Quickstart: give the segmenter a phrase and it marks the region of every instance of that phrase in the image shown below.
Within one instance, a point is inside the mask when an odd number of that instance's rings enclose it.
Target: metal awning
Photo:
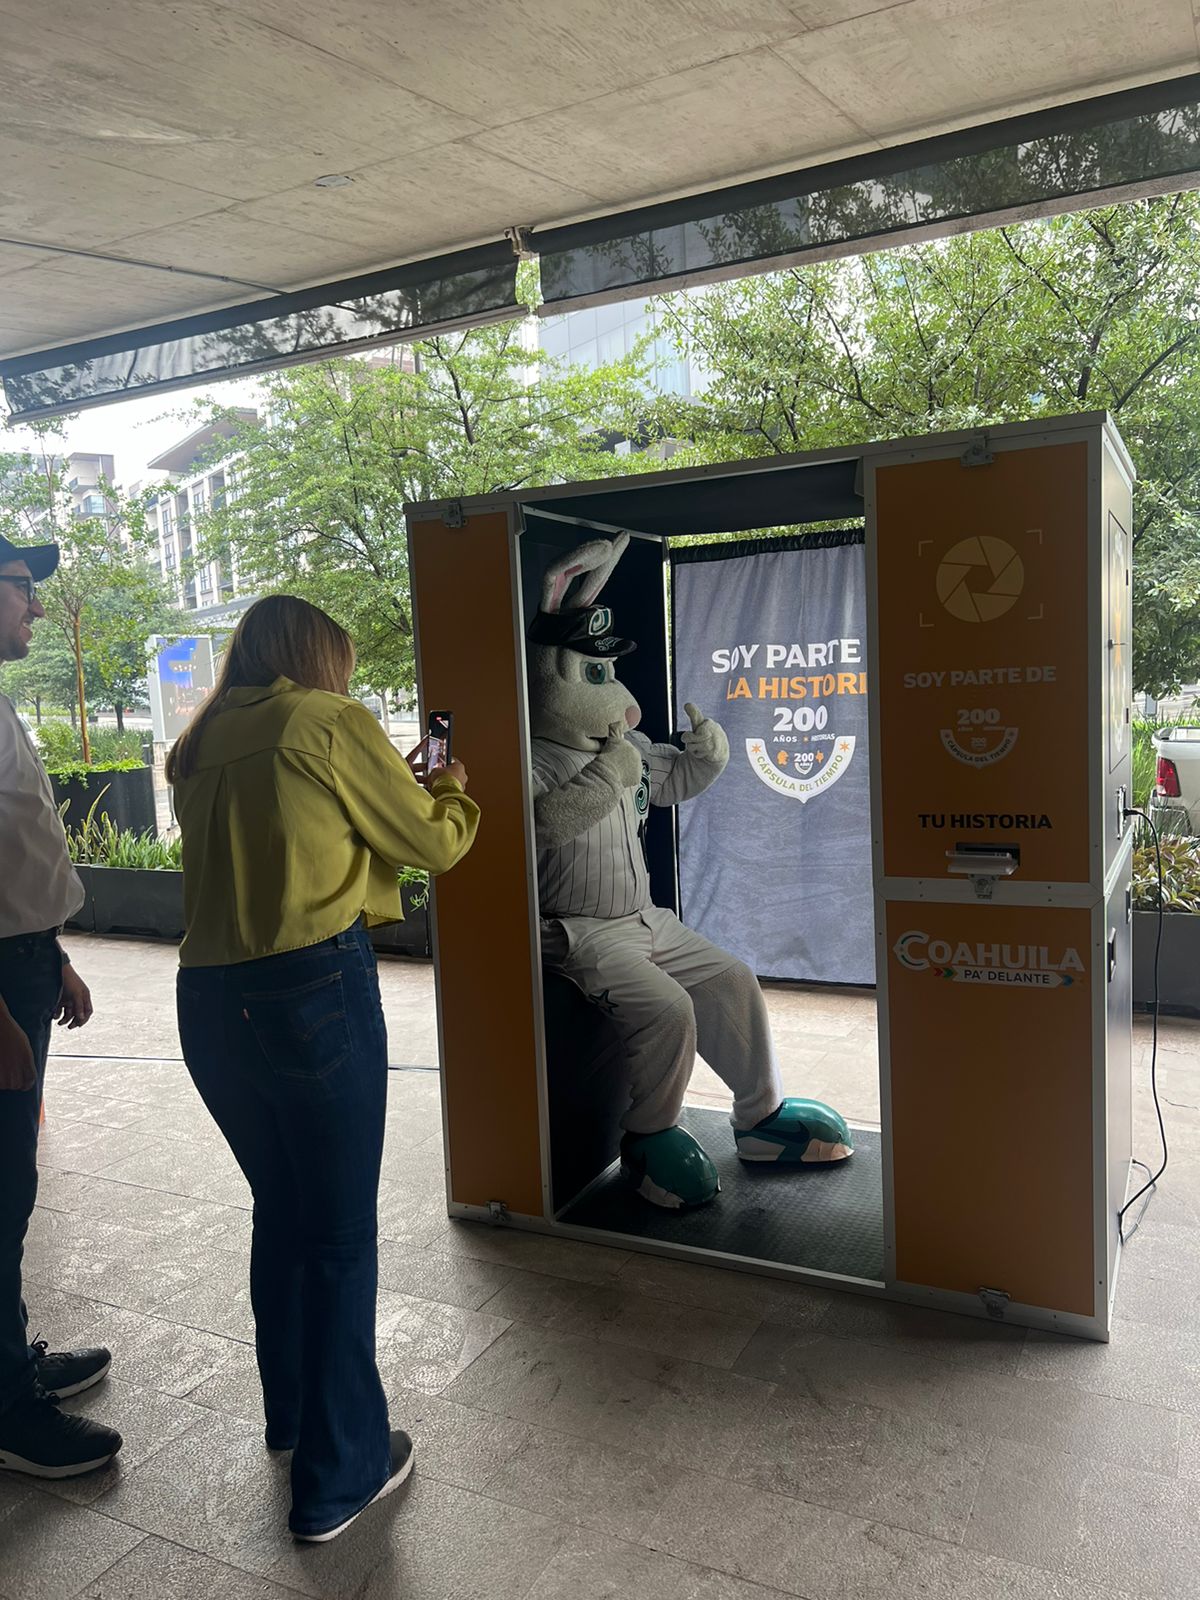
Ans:
[[[749,9],[714,0],[504,0],[358,1],[331,9],[302,0],[213,0],[181,10],[137,0],[97,8],[86,0],[0,0],[0,159],[0,366],[17,413],[28,416],[368,346],[515,312],[510,234],[541,251],[548,310],[552,310],[1111,199],[1194,184],[1200,49],[1192,0],[891,0],[759,0]]]
[[[13,421],[52,417],[151,391],[165,392],[206,380],[237,377],[344,354],[518,315],[515,280],[517,261],[510,246],[503,243],[287,295],[275,297],[0,362],[0,370]]]
[[[544,315],[743,275],[1099,205],[1200,186],[1200,74],[998,122],[790,174],[532,235],[530,244],[540,257]]]

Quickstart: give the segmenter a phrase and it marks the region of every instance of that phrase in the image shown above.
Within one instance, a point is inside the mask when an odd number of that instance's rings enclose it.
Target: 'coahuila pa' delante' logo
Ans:
[[[973,944],[932,938],[923,931],[909,931],[900,936],[892,949],[899,963],[911,972],[931,972],[934,977],[961,983],[1049,989],[1072,986],[1084,976],[1086,970],[1078,951],[1070,946],[1053,956],[1048,946],[1003,943]]]
[[[791,772],[773,763],[767,742],[764,738],[747,738],[744,743],[748,759],[759,779],[780,794],[805,802],[827,789],[845,774],[852,760],[857,742],[856,736],[838,736],[809,759],[808,752],[798,752],[790,757]],[[829,755],[822,760],[826,748]]]

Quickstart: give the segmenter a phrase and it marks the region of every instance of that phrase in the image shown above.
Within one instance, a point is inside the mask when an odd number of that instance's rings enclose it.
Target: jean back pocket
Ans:
[[[282,1077],[316,1082],[330,1077],[351,1053],[353,1043],[340,970],[334,971],[303,984],[267,992],[243,992],[244,1011],[260,1047],[274,1072]]]

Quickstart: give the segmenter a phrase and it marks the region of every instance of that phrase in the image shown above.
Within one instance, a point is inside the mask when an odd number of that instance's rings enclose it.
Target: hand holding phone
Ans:
[[[452,713],[445,711],[430,711],[427,724],[426,751],[426,771],[431,772],[435,769],[448,767],[453,758],[452,753]]]

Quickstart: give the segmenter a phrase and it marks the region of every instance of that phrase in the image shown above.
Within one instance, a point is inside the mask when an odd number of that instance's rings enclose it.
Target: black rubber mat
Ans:
[[[802,1167],[744,1163],[737,1159],[732,1129],[725,1111],[687,1106],[680,1123],[702,1143],[719,1170],[722,1192],[708,1205],[680,1213],[649,1205],[621,1179],[617,1165],[560,1216],[564,1223],[877,1281],[883,1277],[883,1214],[880,1133],[855,1129],[855,1155],[833,1167]]]

